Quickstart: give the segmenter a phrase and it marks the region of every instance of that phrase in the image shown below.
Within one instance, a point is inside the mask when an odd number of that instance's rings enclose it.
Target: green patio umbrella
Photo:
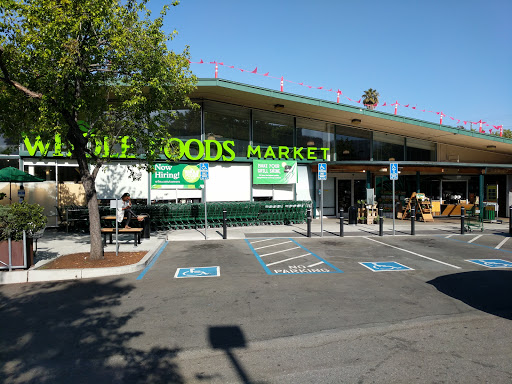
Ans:
[[[41,182],[45,181],[45,180],[35,176],[13,167],[7,167],[0,170],[0,182],[9,182],[10,195],[9,198],[12,204],[11,191],[11,183],[13,182],[17,183],[30,182]]]

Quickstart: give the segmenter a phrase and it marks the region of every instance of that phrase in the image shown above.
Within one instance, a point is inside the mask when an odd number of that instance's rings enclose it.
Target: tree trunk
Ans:
[[[92,175],[89,174],[86,181],[82,177],[89,212],[90,230],[90,260],[96,260],[103,259],[104,255],[103,248],[103,243],[101,235],[101,227],[97,195],[95,187],[95,181]]]

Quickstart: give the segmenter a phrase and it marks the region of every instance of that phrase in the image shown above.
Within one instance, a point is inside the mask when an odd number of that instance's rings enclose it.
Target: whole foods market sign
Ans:
[[[267,160],[268,161],[255,160],[253,164],[253,184],[297,184],[297,162],[295,161]]]
[[[172,138],[162,148],[161,155],[162,159],[172,158],[175,151],[171,149],[177,149],[179,159],[194,161],[235,161],[235,142],[231,140],[224,141],[191,139],[184,142],[177,138]],[[248,145],[246,155],[247,159],[300,160],[326,160],[330,148],[312,147],[261,146],[254,146]],[[65,149],[60,136],[56,135],[53,140],[44,140],[39,137],[34,138],[24,137],[25,149],[29,156],[36,157],[71,157],[72,153],[70,149]],[[91,144],[93,152],[96,156],[123,159],[137,158],[135,155],[128,154],[131,144],[130,136],[118,137],[117,153],[108,144],[108,138],[94,137]]]
[[[191,165],[181,164],[173,165],[166,163],[157,163],[155,166],[155,171],[151,176],[151,189],[173,189],[178,188],[193,189],[197,189],[204,185],[204,182],[200,178],[200,171],[198,165]]]

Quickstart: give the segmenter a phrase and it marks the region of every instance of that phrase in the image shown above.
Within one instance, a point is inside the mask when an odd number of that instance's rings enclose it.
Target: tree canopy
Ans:
[[[157,158],[170,135],[167,128],[168,112],[178,108],[188,108],[194,106],[188,97],[194,86],[196,79],[189,69],[189,55],[188,46],[182,53],[174,53],[167,47],[177,32],[167,34],[163,31],[164,19],[171,6],[176,6],[178,1],[165,6],[155,18],[146,7],[148,0],[0,0],[0,123],[3,135],[19,141],[24,135],[51,137],[59,135],[62,142],[72,149],[73,157],[77,160],[90,212],[97,209],[95,178],[101,166],[110,159],[95,152],[93,144],[98,138],[112,148],[119,137],[130,136],[129,153],[144,154],[143,164],[150,166]],[[100,257],[101,236],[99,232],[99,219],[91,217],[91,257]]]
[[[378,103],[380,94],[375,90],[371,88],[370,88],[364,92],[362,96],[363,100],[363,104],[369,109],[374,109]]]

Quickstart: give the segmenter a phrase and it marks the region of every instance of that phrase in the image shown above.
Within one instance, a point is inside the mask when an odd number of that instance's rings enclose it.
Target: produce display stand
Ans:
[[[429,199],[425,197],[425,194],[413,192],[406,205],[402,213],[402,220],[406,218],[410,218],[412,206],[416,208],[416,214],[420,214],[422,221],[427,222],[435,222],[432,213],[432,207]]]

